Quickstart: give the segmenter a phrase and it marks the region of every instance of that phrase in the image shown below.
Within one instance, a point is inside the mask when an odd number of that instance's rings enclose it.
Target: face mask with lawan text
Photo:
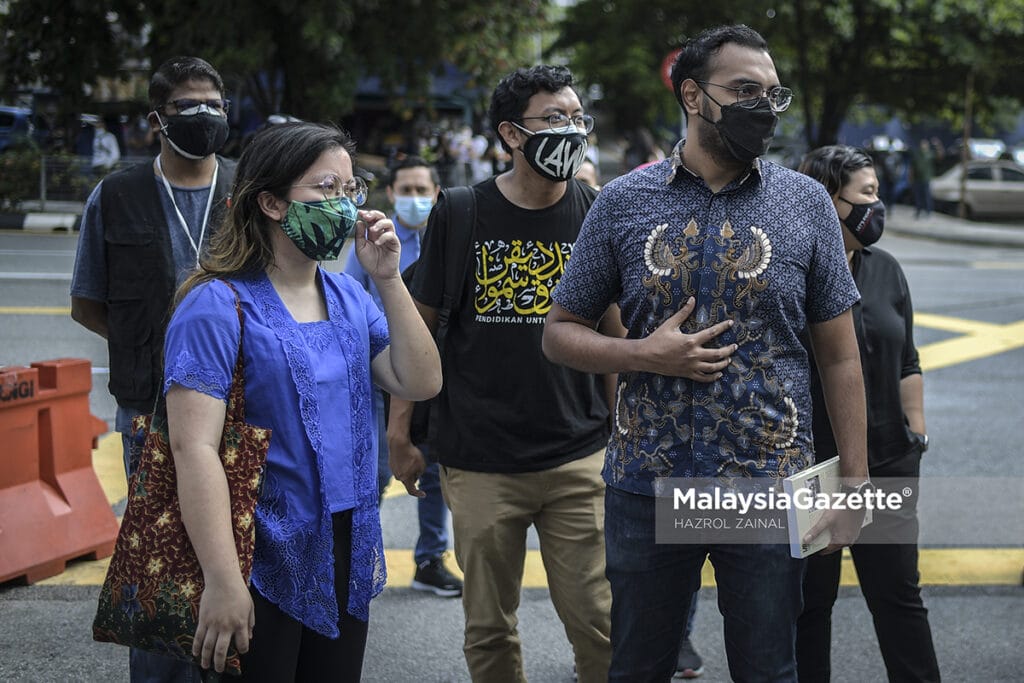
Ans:
[[[529,136],[522,150],[527,162],[539,175],[555,182],[564,182],[574,177],[585,159],[588,146],[587,135],[571,127],[570,132],[532,131],[513,123],[518,128]]]

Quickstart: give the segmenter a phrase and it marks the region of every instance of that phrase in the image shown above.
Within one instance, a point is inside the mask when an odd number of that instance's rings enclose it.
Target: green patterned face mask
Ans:
[[[307,202],[292,201],[284,218],[281,222],[281,228],[297,247],[310,258],[318,261],[338,259],[345,240],[354,228],[357,218],[357,209],[354,203],[346,197],[340,197],[335,199]]]

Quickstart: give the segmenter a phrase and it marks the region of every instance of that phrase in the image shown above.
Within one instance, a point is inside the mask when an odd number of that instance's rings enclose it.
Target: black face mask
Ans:
[[[588,146],[587,135],[581,132],[559,133],[545,131],[541,132],[531,131],[518,127],[530,135],[524,145],[522,150],[528,164],[540,175],[554,182],[562,182],[573,178],[580,168],[585,159]]]
[[[701,118],[715,126],[727,150],[738,162],[749,163],[766,153],[773,138],[778,118],[766,98],[762,98],[755,108],[749,109],[736,104],[720,106],[721,118],[715,122],[700,114]]]
[[[851,210],[847,217],[842,220],[843,224],[848,228],[862,246],[867,247],[878,241],[882,235],[884,229],[885,215],[885,206],[881,200],[867,203],[853,203],[841,197],[837,199],[851,205]]]
[[[226,116],[203,112],[193,114],[167,116],[163,119],[157,114],[158,121],[162,124],[160,129],[174,150],[183,157],[195,160],[204,158],[220,150],[228,137],[229,127]]]

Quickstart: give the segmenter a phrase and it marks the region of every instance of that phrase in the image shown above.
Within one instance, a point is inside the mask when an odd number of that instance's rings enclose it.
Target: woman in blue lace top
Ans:
[[[385,573],[376,488],[376,434],[371,385],[410,400],[426,400],[438,392],[442,379],[436,347],[404,287],[398,270],[400,245],[392,224],[381,211],[360,211],[367,188],[353,172],[351,139],[337,128],[306,122],[270,127],[255,136],[241,156],[234,181],[229,215],[214,237],[199,271],[182,286],[166,338],[164,388],[183,519],[203,569],[205,584],[193,648],[203,667],[223,671],[226,650],[232,641],[241,654],[245,680],[359,680],[366,638],[369,602],[383,588]],[[242,324],[246,421],[272,431],[263,484],[256,511],[256,544],[250,587],[243,581],[232,535],[227,484],[218,453]],[[353,278],[320,269],[318,261],[337,258],[350,232],[360,261],[381,293],[383,313]],[[236,292],[245,320],[240,324],[236,309]]]

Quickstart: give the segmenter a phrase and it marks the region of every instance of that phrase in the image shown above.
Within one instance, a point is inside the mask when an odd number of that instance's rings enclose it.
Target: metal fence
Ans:
[[[12,210],[27,209],[46,211],[55,205],[80,204],[84,202],[97,183],[109,173],[134,164],[146,161],[149,157],[123,157],[110,169],[93,169],[89,158],[65,154],[49,155],[27,150],[23,151],[10,151],[0,154],[0,209]]]

